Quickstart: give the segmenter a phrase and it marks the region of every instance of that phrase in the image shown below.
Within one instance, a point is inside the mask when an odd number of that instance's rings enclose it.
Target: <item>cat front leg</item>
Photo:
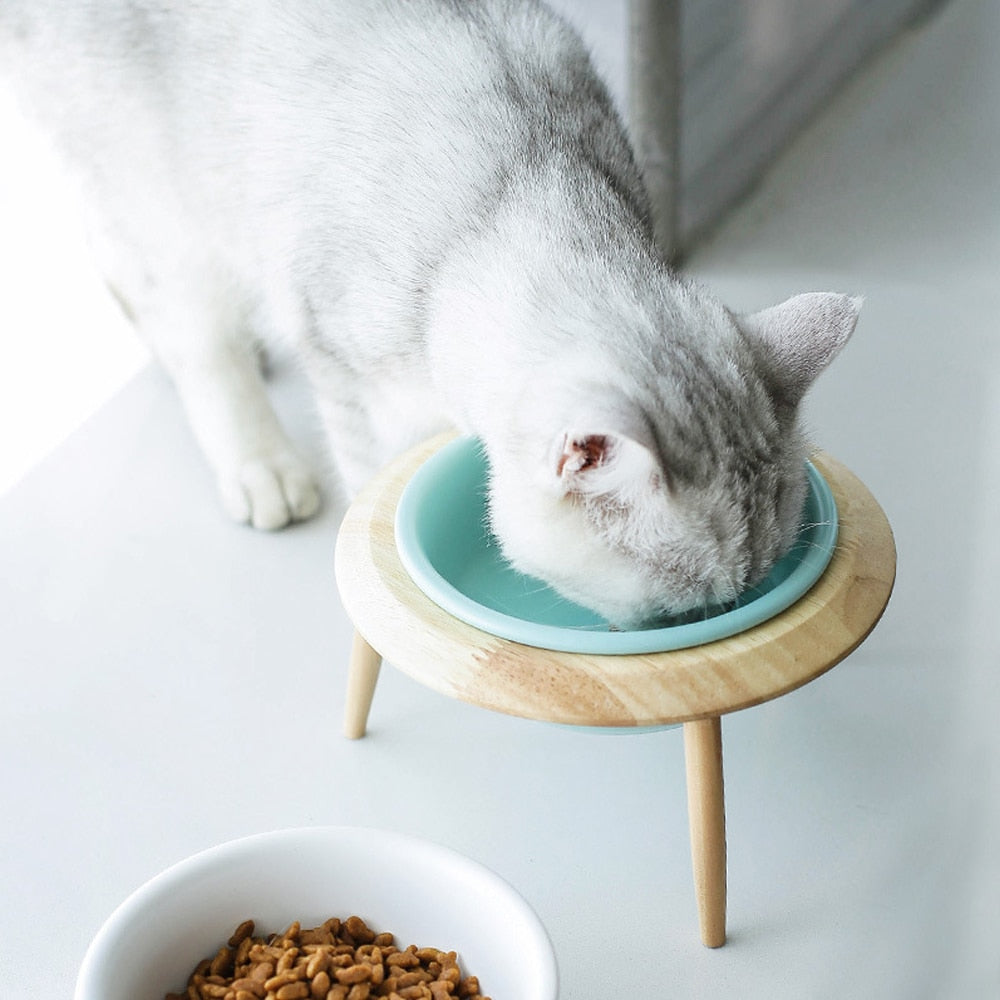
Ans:
[[[319,380],[313,378],[317,407],[323,423],[330,452],[344,500],[349,504],[371,477],[392,454],[387,453],[375,434],[367,409],[353,396],[348,396],[338,384],[335,388],[330,378]]]
[[[206,325],[204,314],[182,315],[183,310],[172,310],[140,325],[175,384],[191,428],[215,476],[218,492],[225,511],[235,520],[263,530],[274,530],[311,517],[320,507],[320,494],[316,479],[286,435],[269,401],[260,368],[260,358],[252,339],[232,323]]]
[[[407,364],[400,369],[385,363],[363,372],[338,359],[330,351],[317,348],[315,342],[303,345],[303,361],[314,390],[318,410],[324,425],[332,458],[346,502],[350,502],[374,474],[395,457],[428,437],[448,429],[451,425],[420,366]]]

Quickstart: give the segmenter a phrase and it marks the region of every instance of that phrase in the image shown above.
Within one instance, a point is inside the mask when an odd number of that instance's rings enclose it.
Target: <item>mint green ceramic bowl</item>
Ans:
[[[489,531],[486,508],[487,460],[477,439],[465,437],[448,443],[421,466],[403,490],[397,509],[394,534],[402,563],[418,587],[434,602],[459,619],[488,633],[531,646],[569,652],[608,654],[650,653],[686,648],[728,637],[764,622],[794,604],[820,578],[832,555],[838,532],[836,503],[826,482],[811,462],[806,465],[809,490],[796,543],[763,582],[724,607],[663,622],[649,628],[614,632],[600,616],[566,600],[542,582],[514,571],[502,556],[497,541]]]

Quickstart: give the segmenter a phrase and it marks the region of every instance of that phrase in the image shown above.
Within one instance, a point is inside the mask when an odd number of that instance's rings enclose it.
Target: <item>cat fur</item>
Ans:
[[[0,6],[0,71],[55,142],[80,187],[98,258],[111,287],[170,373],[230,516],[266,529],[309,517],[319,508],[319,486],[274,416],[259,370],[257,344],[275,337],[294,345],[313,387],[341,479],[351,495],[394,454],[448,425],[482,438],[491,464],[489,508],[493,528],[513,565],[622,625],[729,599],[764,575],[796,533],[806,487],[798,409],[804,393],[853,333],[860,301],[834,293],[809,293],[753,315],[735,315],[704,288],[671,272],[654,241],[647,194],[619,117],[578,36],[564,21],[535,0],[197,0],[5,0]]]

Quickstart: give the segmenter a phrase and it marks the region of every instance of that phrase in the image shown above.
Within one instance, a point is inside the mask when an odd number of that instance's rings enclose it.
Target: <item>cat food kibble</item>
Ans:
[[[375,934],[360,917],[352,916],[345,921],[333,917],[314,929],[302,929],[297,920],[282,933],[254,938],[254,921],[248,920],[239,925],[228,942],[214,956],[201,961],[193,971],[184,990],[166,995],[165,1000],[376,1000],[490,1000],[482,995],[476,976],[462,976],[455,953],[411,945],[404,950],[397,948],[392,933]]]

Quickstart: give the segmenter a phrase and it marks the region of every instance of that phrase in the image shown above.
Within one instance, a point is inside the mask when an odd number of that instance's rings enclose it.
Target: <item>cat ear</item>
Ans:
[[[808,389],[848,341],[855,328],[863,299],[832,293],[806,293],[794,297],[776,306],[737,318],[737,323],[751,341],[776,391],[784,401],[791,405],[797,405]]]
[[[562,438],[555,466],[555,472],[563,492],[589,495],[630,494],[643,483],[653,482],[656,476],[656,463],[648,448],[628,436],[617,433],[582,433],[566,432]]]
[[[564,481],[590,470],[594,470],[607,463],[614,450],[614,446],[608,434],[592,434],[578,435],[567,433],[564,437],[562,452],[558,460],[557,473]]]

